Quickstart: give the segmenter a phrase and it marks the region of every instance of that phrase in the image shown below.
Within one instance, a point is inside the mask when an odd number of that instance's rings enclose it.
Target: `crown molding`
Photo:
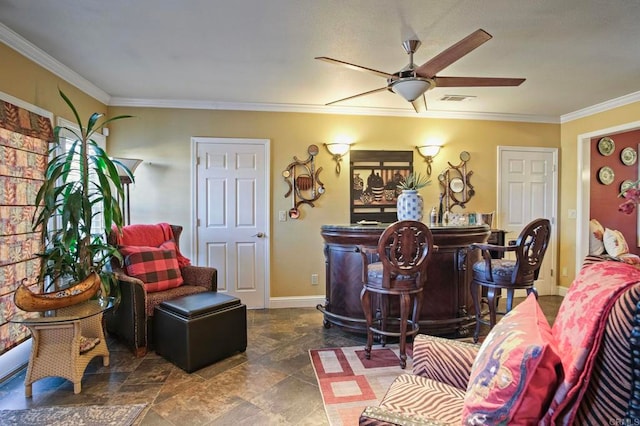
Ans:
[[[638,91],[591,106],[560,116],[560,123],[565,123],[599,113],[636,102],[640,101],[640,91]]]
[[[0,41],[24,56],[77,88],[92,97],[108,106],[110,99],[110,95],[80,75],[52,57],[33,44],[28,41],[0,22]]]
[[[411,110],[405,109],[345,107],[335,106],[320,106],[293,104],[247,103],[218,102],[212,101],[154,99],[134,98],[112,97],[108,106],[163,108],[190,109],[248,111],[309,113],[348,115],[389,116],[417,118],[438,118],[495,121],[506,121],[552,123],[556,124],[560,122],[557,117],[517,114],[438,111],[433,110],[418,114]]]

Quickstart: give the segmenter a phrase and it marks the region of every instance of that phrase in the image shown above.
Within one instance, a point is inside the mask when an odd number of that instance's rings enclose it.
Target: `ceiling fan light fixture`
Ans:
[[[413,77],[409,78],[404,78],[398,79],[390,83],[391,90],[403,97],[406,101],[411,102],[415,100],[431,88],[432,82],[430,79]]]

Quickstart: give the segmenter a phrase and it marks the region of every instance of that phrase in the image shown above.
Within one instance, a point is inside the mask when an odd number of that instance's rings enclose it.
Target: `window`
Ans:
[[[57,152],[52,154],[57,155],[68,152],[72,149],[73,144],[75,141],[75,136],[63,128],[60,132],[60,137],[65,138],[66,142],[58,147],[64,152]],[[94,216],[91,226],[91,234],[101,234],[104,228],[104,218],[101,213]],[[62,118],[57,119],[58,126],[70,128],[79,133],[80,129],[78,129],[77,125],[69,121]],[[92,136],[92,140],[98,144],[102,149],[106,149],[106,137],[100,134],[96,133]],[[74,167],[76,175],[79,173],[79,166]],[[92,176],[95,180],[95,173],[90,173],[90,180]],[[72,178],[74,173],[72,170],[71,174]]]

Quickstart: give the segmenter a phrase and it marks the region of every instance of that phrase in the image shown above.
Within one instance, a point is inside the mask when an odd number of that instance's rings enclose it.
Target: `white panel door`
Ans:
[[[218,291],[240,298],[250,308],[263,308],[267,306],[268,294],[268,254],[269,246],[267,236],[269,222],[268,195],[268,140],[209,138],[194,138],[196,158],[196,235],[195,248],[198,265],[214,267],[218,270]]]
[[[539,295],[556,295],[556,279],[554,271],[556,254],[556,245],[557,233],[555,229],[556,224],[557,186],[557,149],[515,147],[498,147],[498,160],[499,164],[498,181],[498,227],[506,231],[505,241],[516,240],[519,234],[528,223],[537,218],[548,218],[552,224],[552,235],[536,285]]]

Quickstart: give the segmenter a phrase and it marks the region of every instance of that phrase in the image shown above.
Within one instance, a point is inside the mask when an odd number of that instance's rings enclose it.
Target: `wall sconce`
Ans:
[[[340,175],[342,157],[348,153],[352,144],[339,142],[334,143],[325,143],[324,145],[329,153],[333,156],[334,161],[336,161],[336,173]]]
[[[123,168],[123,165],[133,175],[135,170],[143,161],[139,159],[119,158],[114,157],[112,159],[117,167],[119,177],[121,182],[124,186],[125,191],[124,198],[120,201],[122,201],[121,209],[123,217],[123,221],[124,225],[130,225],[130,206],[129,185],[133,182],[131,178]]]
[[[421,156],[424,158],[427,164],[427,168],[426,170],[427,176],[431,176],[432,171],[432,167],[431,165],[434,157],[438,154],[441,147],[440,145],[426,145],[422,146],[415,146]]]

